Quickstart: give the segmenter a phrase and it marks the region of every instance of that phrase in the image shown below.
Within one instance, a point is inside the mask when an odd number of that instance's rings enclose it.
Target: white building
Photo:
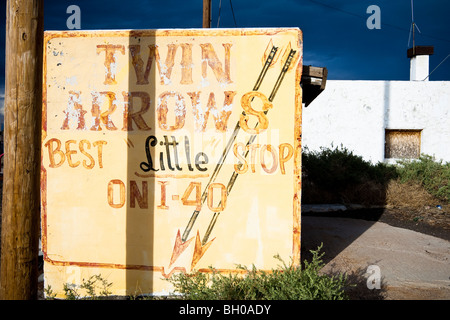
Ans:
[[[445,162],[450,162],[450,81],[428,81],[428,52],[419,50],[413,54],[407,54],[411,58],[410,65],[410,81],[352,81],[328,80],[324,91],[307,107],[303,107],[303,145],[312,151],[319,151],[321,147],[329,148],[343,146],[373,163],[388,161],[399,158],[416,158],[421,154],[427,154]]]

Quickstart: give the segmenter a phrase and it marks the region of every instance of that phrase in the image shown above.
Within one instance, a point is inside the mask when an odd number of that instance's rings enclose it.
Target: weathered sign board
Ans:
[[[168,293],[172,285],[166,279],[176,272],[210,271],[210,265],[221,272],[237,272],[236,263],[270,271],[280,263],[273,256],[279,254],[284,260],[299,263],[300,252],[301,132],[301,108],[302,34],[298,28],[271,28],[267,29],[223,29],[112,31],[50,31],[45,33],[42,145],[42,250],[44,254],[45,285],[62,297],[64,283],[76,287],[91,276],[99,274],[110,283],[113,295]]]

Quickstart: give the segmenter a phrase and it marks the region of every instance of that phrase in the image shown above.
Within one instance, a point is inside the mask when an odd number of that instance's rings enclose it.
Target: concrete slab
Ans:
[[[322,252],[326,252],[323,259],[326,264],[323,271],[328,272],[344,273],[357,275],[368,278],[367,269],[370,265],[378,266],[381,276],[382,288],[386,289],[387,299],[450,299],[450,242],[442,239],[405,229],[394,227],[384,223],[357,219],[304,216],[302,220],[302,245],[303,251],[316,249],[323,242]]]

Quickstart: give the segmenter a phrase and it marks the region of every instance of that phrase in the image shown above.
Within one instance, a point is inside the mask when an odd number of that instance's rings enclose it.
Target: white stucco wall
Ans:
[[[320,147],[343,146],[373,163],[385,161],[384,154],[385,129],[422,129],[421,140],[421,152],[435,157],[446,162],[450,162],[450,81],[352,81],[328,80],[324,91],[307,107],[303,107],[303,145],[312,150],[320,150]]]

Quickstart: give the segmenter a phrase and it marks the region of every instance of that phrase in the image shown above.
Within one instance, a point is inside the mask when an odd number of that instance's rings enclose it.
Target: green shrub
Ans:
[[[322,148],[318,151],[312,152],[305,148],[302,154],[302,163],[303,179],[302,198],[304,203],[339,202],[344,203],[348,202],[370,204],[383,204],[385,200],[387,184],[391,180],[397,179],[401,183],[411,182],[418,183],[432,196],[443,201],[450,202],[450,164],[439,161],[428,155],[421,155],[419,159],[407,160],[400,160],[394,165],[381,162],[374,164],[353,153],[344,146],[333,148]]]
[[[351,151],[342,146],[331,149],[322,147],[320,151],[309,151],[306,147],[302,155],[302,168],[306,173],[308,178],[325,189],[334,190],[345,188],[346,186],[358,184],[368,180],[372,180],[379,183],[385,183],[390,179],[396,177],[396,173],[395,168],[383,163],[378,163],[375,165],[368,161],[363,160],[361,156],[356,155]]]
[[[181,273],[173,275],[169,280],[173,285],[176,292],[180,293],[182,299],[193,300],[340,300],[347,299],[344,289],[346,282],[346,276],[330,276],[318,273],[323,266],[322,258],[323,254],[319,254],[321,246],[316,251],[312,251],[312,262],[305,261],[303,268],[288,265],[278,256],[274,257],[282,262],[280,269],[274,269],[270,272],[259,271],[254,267],[250,269],[240,266],[236,268],[245,271],[245,275],[230,274],[226,275],[219,274],[211,267],[212,274],[198,272],[187,274]]]
[[[64,292],[66,300],[78,300],[82,299],[89,300],[94,300],[105,299],[109,297],[111,293],[110,289],[113,283],[110,283],[99,274],[91,276],[89,279],[83,279],[82,284],[78,286],[71,284],[65,283],[63,287]],[[55,299],[56,295],[52,289],[49,285],[44,291],[46,295],[46,299]],[[79,289],[86,290],[83,294],[79,292]]]
[[[303,186],[302,191],[302,199],[303,203],[331,203],[335,202],[344,203],[361,203],[371,205],[382,205],[385,200],[385,191],[388,180],[396,178],[397,174],[394,166],[383,163],[378,163],[375,165],[350,151],[346,148],[342,146],[332,149],[323,147],[318,151],[310,151],[306,148],[303,150],[302,157]]]
[[[405,183],[411,181],[417,182],[425,188],[425,190],[438,199],[450,202],[450,163],[442,163],[442,161],[436,161],[432,156],[422,154],[418,160],[402,160],[397,162],[397,169],[399,180],[400,182]]]

